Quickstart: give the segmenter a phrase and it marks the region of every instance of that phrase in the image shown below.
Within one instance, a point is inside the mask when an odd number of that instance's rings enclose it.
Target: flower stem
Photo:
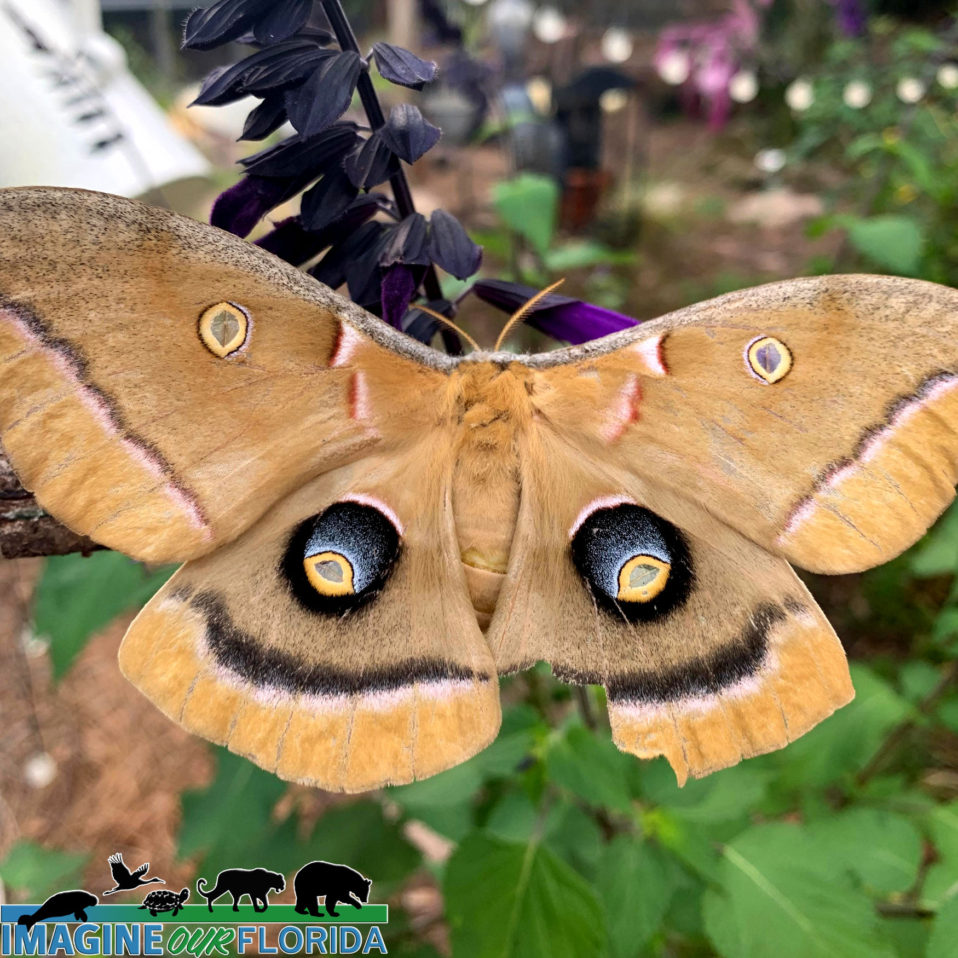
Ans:
[[[358,42],[339,0],[321,0],[321,4],[342,50],[354,52],[361,56]],[[400,218],[404,218],[416,212],[410,186],[398,158],[393,156],[391,163],[390,183]],[[369,73],[365,70],[359,77],[357,89],[371,128],[375,130],[385,125],[385,117]],[[429,264],[423,282],[426,295],[429,300],[442,300],[442,292],[434,266]]]

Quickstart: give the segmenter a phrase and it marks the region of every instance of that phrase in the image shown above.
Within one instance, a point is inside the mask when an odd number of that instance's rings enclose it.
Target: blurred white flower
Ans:
[[[601,41],[601,51],[606,60],[615,63],[621,63],[626,61],[632,56],[634,44],[631,37],[625,30],[615,27],[610,27],[604,34]]]
[[[768,174],[773,174],[782,170],[786,164],[786,155],[785,151],[779,148],[767,148],[759,151],[754,158],[754,165],[762,172]]]
[[[756,97],[759,88],[756,74],[749,70],[740,70],[730,79],[728,88],[731,99],[739,103],[748,103]]]
[[[567,30],[567,21],[560,11],[553,7],[542,7],[536,13],[533,20],[533,32],[537,39],[546,44],[552,44],[558,42],[565,34]]]
[[[618,88],[613,88],[602,93],[600,97],[600,107],[604,112],[609,113],[617,112],[626,106],[628,99],[628,95],[625,90]]]
[[[526,91],[534,107],[538,113],[545,115],[550,113],[552,108],[552,86],[548,78],[537,76],[528,80],[526,84]]]
[[[49,785],[55,778],[57,774],[57,765],[52,756],[45,752],[39,752],[31,756],[23,766],[23,778],[30,787],[37,789],[41,789]]]
[[[798,78],[789,85],[785,92],[785,101],[790,108],[797,112],[802,112],[811,107],[815,100],[814,89],[811,82],[803,78]]]
[[[937,72],[937,81],[943,87],[950,90],[958,87],[958,65],[952,63],[948,63],[941,66]]]
[[[25,627],[21,633],[20,639],[21,645],[25,655],[29,658],[39,658],[48,652],[50,643],[48,637],[36,635],[31,628]]]
[[[845,87],[843,93],[843,101],[849,107],[855,109],[862,109],[870,103],[872,98],[872,88],[867,82],[860,80],[856,80],[848,83]]]
[[[691,65],[690,59],[687,52],[677,49],[673,49],[662,56],[659,60],[657,66],[657,71],[662,80],[671,85],[681,85],[689,78]]]
[[[923,81],[914,77],[905,77],[898,81],[896,88],[896,94],[901,101],[907,104],[913,104],[919,102],[926,92],[926,87]]]

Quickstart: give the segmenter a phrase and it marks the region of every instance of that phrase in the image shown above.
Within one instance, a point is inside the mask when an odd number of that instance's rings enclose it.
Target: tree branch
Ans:
[[[22,487],[0,447],[0,555],[7,559],[42,556],[59,555],[76,552],[87,554],[101,547],[88,538],[76,534],[44,512],[30,493]]]

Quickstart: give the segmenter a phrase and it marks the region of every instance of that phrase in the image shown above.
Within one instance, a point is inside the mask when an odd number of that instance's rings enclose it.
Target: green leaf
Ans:
[[[675,874],[677,864],[652,843],[629,836],[619,836],[604,848],[600,859],[595,887],[606,909],[610,938],[610,951],[613,958],[632,958],[659,931],[677,885]]]
[[[904,816],[881,810],[866,808],[857,808],[838,814],[833,814],[808,826],[807,831],[810,841],[815,842],[821,853],[834,860],[841,860],[847,869],[858,877],[870,891],[882,895],[905,891],[913,885],[917,877],[922,854],[922,837],[916,826]]]
[[[543,844],[574,868],[581,875],[591,881],[595,875],[602,842],[602,835],[594,816],[572,803],[560,802],[549,809],[543,831]]]
[[[231,867],[264,867],[275,857],[269,854],[270,844],[274,838],[287,838],[273,818],[274,807],[286,789],[286,785],[274,776],[258,768],[250,762],[223,749],[216,749],[217,771],[213,782],[205,789],[187,791],[182,796],[182,822],[179,834],[178,855],[180,859],[197,857],[199,873],[214,876],[221,869]]]
[[[918,271],[924,244],[924,235],[918,223],[907,216],[889,214],[863,219],[851,218],[846,221],[849,241],[857,251],[883,268],[906,275],[915,275]]]
[[[939,910],[934,920],[927,951],[927,958],[954,958],[958,941],[958,894],[945,902]]]
[[[317,823],[307,846],[309,856],[347,864],[379,884],[392,884],[401,880],[420,864],[420,855],[403,837],[400,822],[386,821],[381,804],[371,801],[360,801],[327,810]],[[304,851],[300,845],[300,856]]]
[[[53,893],[81,886],[83,872],[90,858],[89,854],[68,852],[46,848],[29,841],[21,841],[14,845],[0,864],[0,878],[10,889],[16,889],[23,901],[42,902]]]
[[[459,958],[604,958],[609,952],[602,906],[592,889],[575,871],[536,841],[528,844],[504,843],[476,833],[463,840],[447,865],[444,884],[446,911],[452,938],[452,952]]]
[[[555,740],[549,749],[546,758],[547,773],[552,781],[562,786],[592,805],[629,813],[632,807],[632,799],[628,786],[628,779],[634,759],[616,748],[606,732],[596,733],[580,725],[572,725],[565,735]]]
[[[552,242],[556,225],[559,192],[557,183],[550,177],[529,173],[524,173],[511,180],[500,182],[493,187],[493,203],[499,214],[510,229],[529,241],[540,256],[545,254]]]
[[[142,606],[172,574],[174,566],[152,571],[117,552],[101,551],[85,557],[76,554],[47,558],[35,593],[34,626],[36,633],[50,638],[50,650],[55,680],[62,677],[93,635],[125,610]]]
[[[636,260],[635,250],[617,250],[592,240],[585,240],[563,244],[544,254],[544,262],[547,268],[554,273],[561,274],[577,269],[584,269],[597,266],[632,265]]]
[[[850,782],[880,746],[890,729],[914,713],[911,705],[894,691],[887,682],[861,663],[851,663],[850,668],[856,695],[853,701],[773,757],[772,762],[780,767],[781,772],[775,783],[777,788],[788,788],[807,797],[816,786],[824,786],[843,779]]]
[[[927,577],[951,574],[958,570],[958,506],[951,506],[936,523],[924,538],[909,553],[911,571],[918,577]]]
[[[881,937],[871,900],[835,870],[833,860],[811,851],[807,833],[799,827],[778,823],[752,827],[725,846],[720,876],[738,938],[737,958],[872,958],[884,958],[893,954]],[[714,905],[706,911],[706,928],[716,947],[727,950],[731,935],[729,920],[718,921]]]

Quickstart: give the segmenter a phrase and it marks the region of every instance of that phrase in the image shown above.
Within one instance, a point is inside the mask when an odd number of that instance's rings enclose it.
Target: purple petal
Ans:
[[[432,214],[428,249],[431,259],[444,270],[459,279],[466,279],[478,270],[482,257],[482,248],[473,242],[457,219],[445,210],[437,209]]]
[[[351,51],[337,53],[325,59],[306,81],[297,88],[287,91],[286,98],[287,110],[291,122],[300,134],[306,137],[319,133],[340,117],[349,107],[363,64],[359,55]]]
[[[639,324],[636,319],[583,301],[553,293],[545,297],[533,306],[526,318],[526,322],[553,337],[577,345]],[[525,285],[493,280],[479,280],[472,289],[480,299],[505,312],[514,313],[539,291]]]
[[[407,163],[413,163],[434,146],[441,136],[441,130],[426,120],[418,108],[409,104],[400,104],[392,109],[385,126],[378,131],[383,140],[392,151]]]
[[[298,191],[297,185],[288,180],[262,178],[258,176],[246,175],[233,186],[221,193],[214,203],[210,218],[211,224],[242,237],[247,236],[261,218],[271,209],[288,199]]]
[[[373,45],[373,55],[381,76],[389,82],[418,90],[422,89],[424,85],[433,81],[437,76],[438,68],[436,63],[419,58],[406,49],[384,42],[380,42]]]
[[[401,323],[416,292],[424,270],[420,267],[397,264],[383,270],[381,291],[382,309],[382,318],[397,329],[402,329]]]

